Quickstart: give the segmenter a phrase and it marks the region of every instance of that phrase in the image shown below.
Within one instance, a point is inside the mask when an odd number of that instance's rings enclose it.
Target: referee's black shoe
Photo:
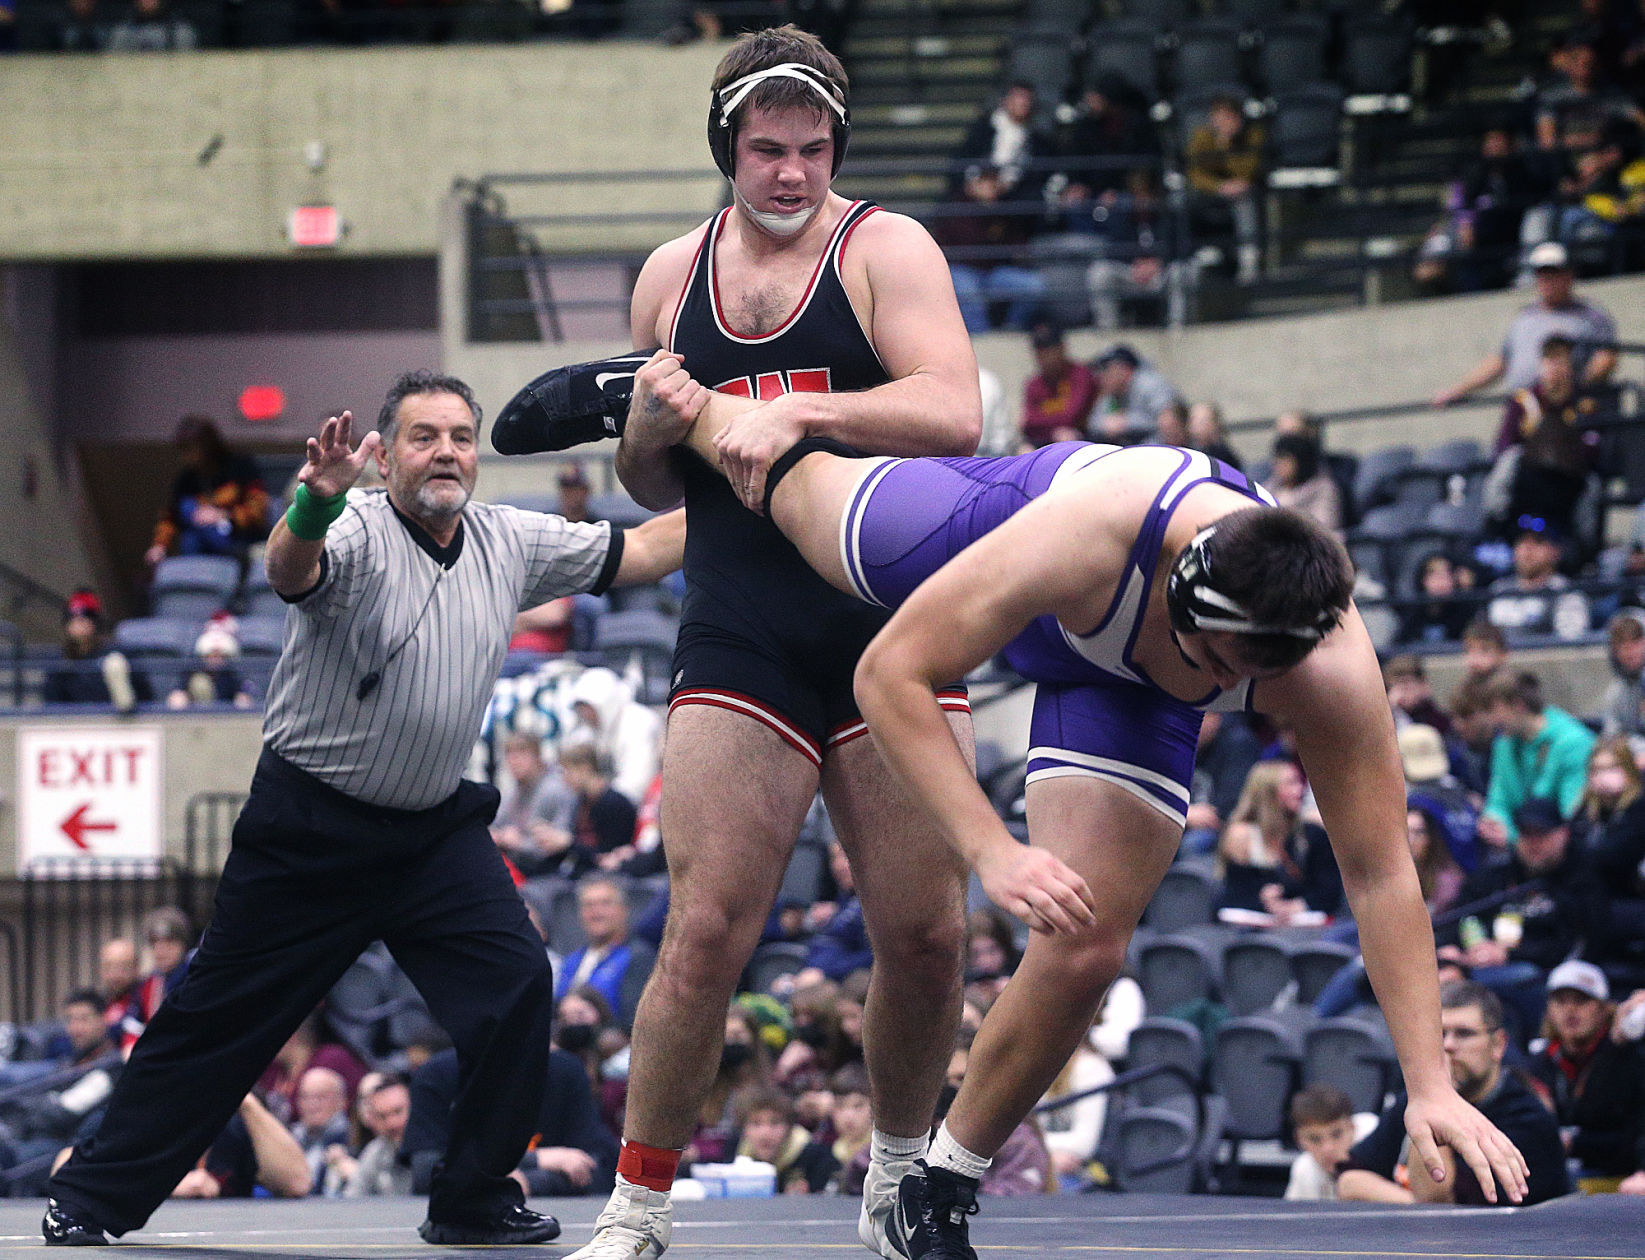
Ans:
[[[54,1199],[48,1199],[41,1227],[44,1243],[49,1246],[108,1246],[110,1242],[102,1228],[79,1210]]]
[[[910,1260],[979,1260],[968,1238],[968,1218],[979,1210],[976,1200],[978,1181],[941,1167],[931,1168],[921,1159],[901,1182],[896,1203],[886,1223],[887,1238],[896,1250]]]
[[[634,387],[634,375],[652,356],[638,352],[607,359],[552,369],[523,387],[500,411],[492,427],[492,444],[500,454],[515,455],[564,450],[589,442],[621,436]]]
[[[536,1212],[522,1205],[513,1205],[493,1217],[477,1221],[437,1221],[427,1218],[419,1228],[419,1234],[426,1243],[449,1246],[470,1246],[532,1244],[551,1241],[559,1236],[562,1227],[555,1217]]]

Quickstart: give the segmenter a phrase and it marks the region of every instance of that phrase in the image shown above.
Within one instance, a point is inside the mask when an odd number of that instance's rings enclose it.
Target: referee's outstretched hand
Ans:
[[[315,497],[330,498],[345,492],[355,484],[366,464],[381,443],[379,432],[373,430],[362,438],[357,449],[351,447],[352,412],[346,410],[326,421],[318,438],[308,438],[306,449],[307,461],[298,474],[298,479]]]

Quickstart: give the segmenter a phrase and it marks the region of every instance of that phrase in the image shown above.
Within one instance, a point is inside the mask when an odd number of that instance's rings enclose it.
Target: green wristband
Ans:
[[[285,522],[291,533],[298,538],[310,542],[323,540],[330,526],[345,510],[347,502],[346,491],[330,497],[322,497],[312,494],[305,484],[299,484],[285,515]]]

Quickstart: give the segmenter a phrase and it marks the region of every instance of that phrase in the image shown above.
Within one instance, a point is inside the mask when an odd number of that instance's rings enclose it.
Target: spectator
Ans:
[[[1289,434],[1276,437],[1273,448],[1273,462],[1269,484],[1279,505],[1301,512],[1334,532],[1341,532],[1343,516],[1340,490],[1323,463],[1322,452],[1317,439],[1302,434]]]
[[[1524,1207],[1566,1194],[1569,1183],[1555,1119],[1534,1093],[1502,1065],[1507,1048],[1501,1004],[1489,990],[1465,981],[1443,985],[1441,995],[1443,1039],[1451,1077],[1461,1095],[1476,1106],[1520,1151],[1530,1169]],[[1481,1206],[1488,1202],[1470,1168],[1442,1152],[1447,1176],[1436,1183],[1420,1160],[1403,1169],[1398,1164],[1405,1137],[1403,1096],[1383,1112],[1376,1130],[1353,1147],[1337,1180],[1338,1198],[1389,1203],[1442,1202]]]
[[[1197,268],[1180,230],[1178,217],[1170,212],[1159,187],[1157,174],[1150,165],[1132,170],[1126,177],[1126,192],[1106,214],[1101,252],[1086,272],[1096,328],[1109,332],[1122,326],[1121,303],[1143,303],[1157,308],[1164,324],[1178,328],[1186,321],[1189,299],[1197,281]]]
[[[556,1004],[554,1044],[583,1063],[602,1119],[614,1137],[620,1133],[627,1092],[626,1068],[629,1038],[617,1025],[615,1015],[603,994],[586,984],[569,990]]]
[[[635,702],[632,689],[612,670],[594,666],[579,675],[571,687],[571,707],[581,725],[572,728],[562,741],[568,745],[585,741],[594,744],[609,762],[613,788],[631,802],[640,802],[660,770],[662,727],[654,711]]]
[[[571,830],[574,843],[599,861],[600,856],[620,849],[632,842],[638,813],[632,801],[611,787],[608,764],[600,752],[590,744],[580,743],[561,749],[560,768],[566,784],[577,799]]]
[[[581,463],[565,463],[559,469],[556,479],[558,494],[557,514],[572,522],[589,522],[601,519],[590,513],[591,485]]]
[[[319,1012],[313,1012],[284,1044],[258,1082],[257,1089],[272,1113],[284,1123],[289,1123],[296,1117],[296,1096],[300,1081],[309,1068],[319,1066],[330,1068],[344,1079],[350,1098],[365,1075],[365,1066],[343,1045],[321,1042],[322,1022]]]
[[[1540,351],[1537,380],[1529,387],[1514,391],[1507,402],[1496,444],[1496,461],[1484,489],[1484,503],[1488,517],[1504,525],[1527,515],[1545,519],[1564,537],[1576,536],[1583,549],[1575,559],[1597,549],[1600,488],[1595,472],[1600,436],[1594,426],[1604,403],[1591,390],[1578,385],[1574,373],[1571,342],[1565,337],[1549,336]]]
[[[812,1149],[803,1157],[819,1168],[826,1166],[823,1156],[832,1166],[826,1188],[831,1193],[860,1197],[869,1162],[869,1145],[872,1127],[868,1079],[866,1071],[860,1063],[851,1063],[839,1069],[829,1081],[831,1099],[829,1132],[828,1137],[814,1140]]]
[[[398,1159],[409,1119],[410,1107],[409,1086],[403,1077],[391,1074],[380,1078],[370,1090],[362,1090],[359,1106],[362,1121],[373,1136],[353,1162],[343,1189],[344,1197],[408,1195],[412,1192],[412,1170]]]
[[[1396,725],[1401,728],[1412,722],[1431,726],[1443,736],[1450,732],[1450,720],[1434,698],[1421,657],[1413,654],[1403,654],[1390,658],[1383,666],[1383,678],[1386,692]]]
[[[1465,168],[1462,177],[1447,186],[1446,197],[1447,217],[1430,229],[1419,250],[1413,278],[1426,293],[1463,293],[1501,287],[1508,279],[1517,250],[1522,219],[1526,211],[1545,196],[1550,186],[1546,178],[1527,160],[1511,127],[1493,124],[1482,133],[1479,153]]]
[[[551,770],[543,760],[540,740],[534,735],[515,731],[504,740],[503,755],[507,773],[500,804],[491,827],[492,838],[521,875],[527,879],[551,875],[574,879],[593,867],[592,856],[573,842],[572,830],[577,806],[576,797],[557,770]]]
[[[1482,679],[1492,675],[1506,664],[1508,655],[1505,634],[1486,614],[1480,614],[1465,627],[1462,637],[1465,673],[1465,679]]]
[[[1154,430],[1159,414],[1175,402],[1176,393],[1170,383],[1153,365],[1142,360],[1128,344],[1116,343],[1093,363],[1098,383],[1098,401],[1088,424],[1088,434],[1092,440],[1128,443],[1143,440]]]
[[[1552,799],[1561,818],[1571,817],[1586,786],[1588,758],[1596,737],[1582,722],[1542,699],[1540,681],[1534,673],[1522,672],[1497,677],[1488,693],[1490,719],[1497,732],[1493,742],[1489,786],[1480,832],[1490,843],[1513,842],[1517,833],[1511,820],[1517,810],[1531,798]]]
[[[1023,79],[1009,83],[995,109],[974,120],[954,157],[954,166],[958,179],[952,188],[961,187],[988,170],[998,183],[997,200],[1037,200],[1046,175],[1036,170],[1032,165],[1050,155],[1050,144],[1034,125],[1036,98],[1034,86]]]
[[[1089,230],[1094,212],[1111,209],[1126,188],[1126,176],[1140,164],[1157,162],[1157,147],[1145,121],[1145,105],[1122,77],[1100,72],[1085,88],[1079,105],[1059,131],[1056,151],[1065,164],[1057,200],[1072,230]]]
[[[126,936],[105,941],[99,951],[99,988],[104,997],[104,1022],[111,1045],[124,1046],[125,1024],[128,1013],[139,1000],[140,983],[139,957],[136,942]],[[131,1036],[132,1041],[141,1029],[140,1023]]]
[[[509,652],[530,652],[548,654],[561,654],[573,648],[576,596],[564,596],[517,613],[508,644]]]
[[[1593,137],[1615,122],[1645,124],[1639,106],[1604,78],[1598,50],[1578,33],[1558,52],[1558,64],[1563,80],[1543,89],[1536,97],[1535,138],[1539,151],[1575,157]]]
[[[1573,343],[1578,379],[1584,385],[1608,383],[1618,361],[1615,323],[1604,309],[1573,294],[1574,275],[1564,245],[1546,241],[1531,251],[1527,261],[1533,272],[1538,301],[1521,309],[1510,325],[1502,347],[1484,358],[1458,383],[1434,396],[1435,406],[1446,407],[1501,379],[1507,390],[1527,389],[1536,381],[1541,346],[1549,336],[1563,336]]]
[[[1096,400],[1097,388],[1096,380],[1090,369],[1069,357],[1062,332],[1052,324],[1036,324],[1031,333],[1031,343],[1037,370],[1025,383],[1021,434],[1025,447],[1038,448],[1056,441],[1084,439],[1087,419]]]
[[[1408,803],[1412,811],[1421,810],[1429,816],[1431,834],[1450,859],[1464,870],[1473,870],[1478,862],[1476,831],[1479,819],[1478,796],[1463,787],[1450,770],[1450,757],[1445,742],[1434,727],[1414,722],[1405,724],[1398,730],[1398,744],[1407,785]]]
[[[1304,909],[1331,916],[1340,909],[1343,897],[1341,876],[1323,828],[1301,817],[1305,786],[1300,770],[1289,760],[1262,761],[1253,768],[1218,848],[1224,884],[1222,906],[1252,912],[1266,912],[1280,925],[1296,919]]]
[[[1043,277],[1022,256],[1031,234],[1029,216],[997,208],[1008,196],[1005,179],[995,165],[984,165],[966,174],[958,190],[944,203],[949,209],[932,223],[932,234],[948,257],[952,280],[966,328],[971,333],[985,332],[996,326],[989,311],[992,304],[1005,305],[1003,327],[1023,332],[1030,326],[1045,288]]]
[[[166,0],[133,0],[131,12],[113,25],[107,44],[108,51],[117,52],[161,52],[194,50],[199,44],[198,35],[192,23],[168,10]]]
[[[547,1079],[537,1122],[538,1140],[512,1175],[530,1196],[577,1196],[609,1193],[614,1184],[618,1145],[600,1118],[585,1073],[576,1058],[556,1048],[544,1065],[520,1064],[518,1069],[544,1071]],[[449,1139],[452,1110],[460,1085],[457,1051],[450,1048],[432,1056],[412,1077],[410,1112],[400,1154],[411,1170],[413,1193],[425,1194]]]
[[[1439,817],[1429,808],[1414,807],[1407,810],[1407,837],[1417,872],[1423,898],[1432,919],[1442,916],[1457,902],[1465,875],[1448,847],[1446,830]]]
[[[1518,518],[1513,549],[1513,573],[1495,580],[1488,589],[1487,617],[1501,630],[1521,634],[1551,636],[1568,640],[1582,637],[1588,631],[1590,616],[1588,601],[1580,591],[1571,590],[1569,581],[1557,571],[1561,555],[1560,536],[1553,524],[1543,518],[1526,515]]]
[[[282,1123],[252,1093],[247,1095],[202,1159],[200,1165],[183,1176],[171,1197],[208,1199],[252,1197],[260,1187],[275,1197],[294,1198],[309,1195],[313,1176],[300,1146]]]
[[[1600,574],[1608,581],[1622,587],[1631,589],[1625,599],[1632,604],[1645,602],[1645,534],[1645,510],[1640,510],[1645,504],[1636,504],[1633,514],[1633,524],[1627,538],[1618,544],[1605,549],[1599,559]]]
[[[196,641],[193,654],[199,659],[199,667],[188,673],[183,686],[173,689],[167,696],[167,707],[174,710],[187,708],[193,705],[229,704],[238,709],[252,708],[257,702],[254,687],[250,679],[242,676],[230,663],[239,656],[240,649],[231,618],[221,617],[212,619]]]
[[[1261,758],[1262,747],[1243,714],[1207,711],[1200,726],[1181,851],[1185,854],[1205,854],[1215,850],[1218,833],[1236,808],[1250,772]]]
[[[770,1057],[754,1016],[747,1007],[734,1002],[728,1009],[725,1026],[725,1038],[715,1076],[699,1112],[696,1130],[683,1158],[690,1162],[724,1162],[733,1158],[736,1142],[736,1121],[732,1099],[741,1089],[769,1084],[771,1073]]]
[[[1362,1140],[1376,1128],[1376,1116],[1353,1114],[1351,1100],[1340,1089],[1328,1084],[1314,1084],[1298,1092],[1291,1100],[1288,1111],[1294,1137],[1301,1152],[1292,1162],[1287,1186],[1283,1197],[1288,1200],[1328,1201],[1337,1199],[1336,1176],[1355,1142]]]
[[[82,587],[69,596],[63,608],[63,665],[47,670],[42,697],[46,703],[73,704],[112,704],[117,711],[130,713],[139,698],[148,699],[146,677],[133,674],[126,656],[107,649],[103,641],[104,623],[102,602],[94,591]]]
[[[110,25],[99,12],[99,0],[68,0],[51,34],[52,48],[64,52],[101,52],[109,47],[111,35]]]
[[[294,1099],[294,1118],[291,1129],[310,1167],[312,1192],[334,1197],[341,1194],[346,1175],[338,1166],[340,1158],[347,1156],[349,1101],[349,1087],[338,1072],[326,1067],[310,1067],[301,1074]]]
[[[254,463],[230,450],[212,419],[192,414],[179,421],[174,440],[184,466],[174,481],[166,507],[157,524],[145,560],[151,569],[168,555],[229,555],[243,561],[251,544],[265,540],[269,533],[269,498]],[[153,6],[158,0],[140,0]]]
[[[1465,674],[1449,696],[1447,705],[1455,736],[1449,747],[1452,771],[1461,785],[1481,800],[1488,786],[1490,761],[1496,732],[1490,716],[1489,692],[1496,674],[1477,675]]]
[[[1542,1023],[1547,973],[1576,951],[1602,902],[1591,860],[1552,800],[1534,797],[1520,806],[1513,817],[1520,839],[1511,852],[1474,870],[1465,880],[1458,900],[1467,906],[1477,902],[1495,903],[1494,909],[1480,911],[1438,931],[1440,958],[1469,967],[1471,978],[1489,987],[1517,1013],[1514,1043],[1521,1047]]]
[[[1598,880],[1605,892],[1596,921],[1591,924],[1585,955],[1603,966],[1620,988],[1645,988],[1645,800],[1640,769],[1625,738],[1607,735],[1596,744],[1589,762],[1588,785],[1576,822],[1592,855]]]
[[[737,1107],[742,1119],[737,1155],[771,1164],[776,1171],[776,1191],[783,1194],[812,1194],[824,1191],[837,1166],[831,1154],[812,1144],[810,1133],[796,1122],[793,1100],[779,1088],[756,1085],[738,1100]]]
[[[1237,469],[1242,469],[1242,461],[1228,442],[1223,427],[1224,420],[1220,406],[1213,402],[1198,402],[1189,407],[1187,419],[1189,444],[1194,448]]]
[[[143,1006],[149,1015],[179,986],[186,975],[196,937],[187,915],[177,907],[158,907],[144,916],[142,927],[149,953],[150,970],[143,981]]]
[[[557,1000],[576,988],[586,985],[604,997],[624,1031],[631,1029],[634,1013],[656,957],[648,944],[630,937],[627,903],[621,884],[610,876],[595,874],[584,879],[577,887],[579,918],[588,943],[568,956],[560,969],[556,989]]]
[[[1044,1095],[1043,1103],[1082,1093],[1115,1079],[1114,1063],[1126,1058],[1130,1033],[1143,1019],[1144,1002],[1139,984],[1129,975],[1120,975],[1110,987],[1094,1022]],[[1049,1155],[1051,1170],[1062,1188],[1076,1190],[1090,1182],[1085,1170],[1096,1156],[1106,1117],[1108,1097],[1100,1092],[1043,1115],[1041,1136]]]
[[[1601,707],[1604,734],[1645,735],[1645,611],[1635,608],[1623,608],[1613,615],[1607,625],[1608,659],[1614,678],[1607,688]]]
[[[1022,952],[1015,939],[1011,922],[997,907],[985,904],[967,915],[967,946],[965,978],[967,985],[983,985],[998,993],[1014,973],[1021,959]]]
[[[1645,1062],[1636,1043],[1617,1043],[1610,1036],[1615,1009],[1604,973],[1590,962],[1568,959],[1549,973],[1542,1045],[1532,1054],[1528,1070],[1550,1096],[1566,1155],[1580,1167],[1579,1176],[1625,1176],[1636,1171],[1640,1142],[1645,1136]]]
[[[829,844],[829,860],[838,892],[837,900],[819,904],[829,908],[826,919],[816,925],[807,949],[804,967],[796,977],[796,984],[826,979],[838,982],[855,972],[873,967],[873,953],[860,902],[856,894],[850,866],[842,845],[836,840]]]
[[[1263,174],[1265,135],[1262,127],[1246,121],[1240,101],[1229,95],[1213,100],[1205,123],[1196,127],[1189,139],[1186,157],[1186,173],[1190,188],[1188,207],[1190,227],[1196,239],[1233,237],[1237,247],[1237,277],[1240,284],[1256,281],[1260,265],[1260,234],[1259,199]]]
[[[1459,565],[1442,550],[1435,550],[1423,558],[1416,572],[1416,599],[1401,610],[1397,641],[1402,644],[1433,644],[1454,642],[1459,639],[1475,614],[1477,603],[1470,595],[1472,584],[1471,571]]]

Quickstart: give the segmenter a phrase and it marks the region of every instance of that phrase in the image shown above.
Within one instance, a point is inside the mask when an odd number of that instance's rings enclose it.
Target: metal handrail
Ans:
[[[1063,1109],[1089,1098],[1127,1087],[1158,1076],[1172,1076],[1183,1082],[1194,1103],[1195,1114],[1194,1137],[1184,1147],[1165,1156],[1144,1163],[1127,1171],[1132,1176],[1139,1176],[1183,1163],[1193,1158],[1206,1129],[1206,1105],[1198,1081],[1181,1065],[1170,1063],[1158,1063],[1132,1069],[1117,1075],[1109,1081],[1080,1091],[1043,1102],[1032,1109],[1031,1115],[1036,1116]]]

